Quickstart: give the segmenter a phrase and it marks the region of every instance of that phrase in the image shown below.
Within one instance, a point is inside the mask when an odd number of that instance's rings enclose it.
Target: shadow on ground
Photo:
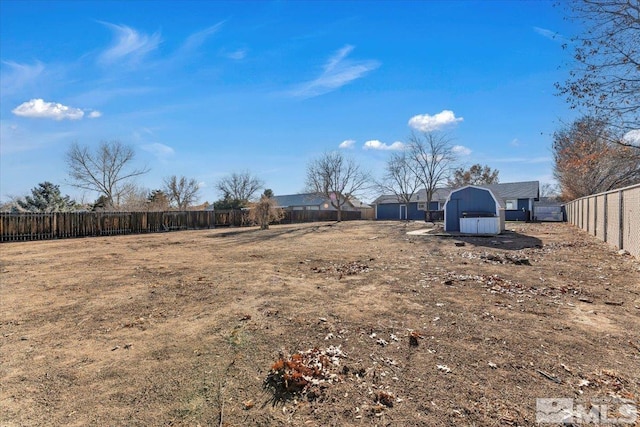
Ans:
[[[456,242],[460,242],[472,246],[493,248],[507,250],[520,250],[528,248],[540,248],[544,245],[541,240],[535,237],[512,231],[504,231],[499,235],[472,235],[452,232],[448,233],[441,232],[435,235],[442,239],[451,239]]]

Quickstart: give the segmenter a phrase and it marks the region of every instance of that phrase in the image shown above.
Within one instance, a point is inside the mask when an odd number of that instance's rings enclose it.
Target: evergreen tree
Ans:
[[[26,196],[24,200],[20,199],[16,200],[19,207],[24,210],[30,212],[61,212],[73,210],[76,203],[68,195],[62,196],[58,185],[55,185],[50,182],[44,182],[39,184],[31,190],[31,196]]]

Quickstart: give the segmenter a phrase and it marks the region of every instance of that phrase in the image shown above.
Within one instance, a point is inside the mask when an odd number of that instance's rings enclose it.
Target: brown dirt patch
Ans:
[[[426,228],[425,223],[359,222],[280,225],[269,230],[227,229],[9,244],[0,245],[0,418],[2,425],[228,425],[343,425],[534,425],[537,397],[589,398],[613,395],[640,401],[640,264],[567,224],[508,224],[514,230],[497,238],[406,235],[407,231]]]

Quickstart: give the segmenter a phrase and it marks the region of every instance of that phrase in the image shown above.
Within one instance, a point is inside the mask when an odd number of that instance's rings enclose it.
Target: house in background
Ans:
[[[500,234],[505,228],[505,206],[503,201],[490,189],[485,187],[469,185],[451,191],[447,198],[444,208],[444,230],[450,232],[460,232],[472,234]]]
[[[287,210],[298,210],[334,211],[337,209],[331,205],[331,200],[321,195],[314,193],[305,193],[301,194],[285,195],[273,196],[272,198],[278,205],[280,207]],[[353,202],[346,200],[342,206],[342,211],[355,211],[359,210]],[[356,201],[359,205],[363,205],[361,201]]]
[[[427,203],[426,190],[422,189],[411,197],[410,203],[400,203],[396,195],[381,195],[371,203],[374,205],[376,219],[386,220],[390,219],[397,220],[425,220],[426,205]],[[447,189],[437,189],[432,198],[429,208],[430,211],[442,211],[446,198],[450,191]]]
[[[506,183],[478,186],[490,189],[495,196],[501,201],[505,209],[505,219],[511,221],[524,221],[532,219],[531,212],[533,211],[534,203],[539,197],[539,181],[527,181],[523,182]],[[373,203],[375,209],[376,219],[425,220],[426,202],[426,192],[424,188],[413,196],[410,203],[400,203],[395,195],[383,195],[377,198]],[[437,190],[430,205],[430,211],[443,211],[447,199],[452,190],[447,188]]]
[[[508,221],[528,221],[532,219],[532,213],[534,208],[534,204],[539,198],[539,181],[528,181],[524,182],[503,183],[480,186],[487,188],[493,191],[495,195],[503,200],[505,207],[505,219]]]

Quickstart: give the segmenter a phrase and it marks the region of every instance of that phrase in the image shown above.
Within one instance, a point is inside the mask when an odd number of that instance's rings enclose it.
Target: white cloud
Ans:
[[[113,45],[102,53],[100,57],[101,61],[108,64],[122,60],[127,59],[135,62],[158,47],[161,41],[160,33],[156,33],[149,35],[139,32],[127,26],[101,22],[112,30],[115,36],[115,40]]]
[[[33,118],[48,118],[56,120],[61,120],[65,119],[76,120],[82,119],[84,112],[80,109],[71,107],[58,103],[46,102],[42,99],[31,99],[31,100],[23,103],[12,110],[12,113],[18,116]]]
[[[350,139],[343,141],[339,146],[339,148],[344,149],[354,148],[353,147],[356,141],[351,139]]]
[[[100,111],[94,110],[90,112],[89,111],[88,117],[91,118],[98,118],[102,116],[102,113]]]
[[[380,62],[373,60],[368,60],[354,61],[347,58],[354,48],[353,46],[347,45],[335,53],[326,63],[320,76],[315,79],[300,85],[299,88],[292,92],[293,96],[306,97],[312,97],[321,95],[337,89],[357,79],[364,77],[366,74],[380,66]]]
[[[369,140],[364,143],[363,149],[367,150],[371,149],[372,150],[383,150],[387,151],[392,150],[401,150],[405,148],[404,142],[397,141],[389,145],[378,140]]]
[[[173,156],[175,153],[174,149],[166,145],[159,143],[150,143],[152,144],[147,144],[140,146],[143,150],[153,154],[154,155],[159,158],[165,158]]]
[[[452,151],[457,154],[459,155],[466,156],[470,155],[472,152],[472,150],[466,147],[460,145],[456,145],[452,147]]]
[[[425,132],[436,130],[448,125],[463,121],[462,117],[457,118],[452,110],[444,110],[443,111],[432,116],[428,114],[418,115],[412,117],[408,122],[409,126],[417,130]]]
[[[635,129],[626,133],[623,138],[625,142],[626,142],[632,145],[639,146],[640,146],[640,129]]]
[[[517,147],[521,145],[521,142],[516,138],[515,138],[510,142],[509,146],[510,145],[514,147]]]

